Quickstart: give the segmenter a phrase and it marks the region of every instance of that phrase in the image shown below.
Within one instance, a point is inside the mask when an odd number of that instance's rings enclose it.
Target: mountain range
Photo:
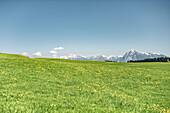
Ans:
[[[83,60],[98,61],[107,61],[105,60],[109,61],[124,62],[126,62],[130,60],[142,60],[148,58],[156,58],[163,57],[167,57],[166,55],[157,53],[141,52],[139,52],[133,49],[129,50],[131,51],[126,52],[123,56],[119,57],[120,56],[116,56],[110,55],[112,56],[107,57],[103,55],[97,55],[89,57],[82,56],[80,55],[75,55],[63,56],[59,57],[62,59],[66,59],[79,60]]]

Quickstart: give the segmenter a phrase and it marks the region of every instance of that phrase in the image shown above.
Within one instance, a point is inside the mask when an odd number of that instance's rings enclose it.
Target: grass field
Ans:
[[[170,112],[170,63],[118,63],[108,62],[86,61],[80,61],[52,59],[47,59],[43,58],[39,59],[32,59],[19,55],[0,54],[0,113],[7,112],[11,113],[20,112],[28,113],[63,112],[114,112],[116,113],[125,112],[129,113],[134,112],[141,112],[146,113],[155,112]]]

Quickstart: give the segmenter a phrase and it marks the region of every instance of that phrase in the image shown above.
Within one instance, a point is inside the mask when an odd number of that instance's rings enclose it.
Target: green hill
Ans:
[[[170,63],[121,63],[109,62],[87,61],[82,61],[66,60],[45,58],[33,59],[25,57],[21,55],[17,55],[3,54],[1,52],[0,57],[0,112],[12,112],[10,113],[18,112],[35,113],[56,112],[117,112],[115,113],[124,112],[149,112],[170,112]]]

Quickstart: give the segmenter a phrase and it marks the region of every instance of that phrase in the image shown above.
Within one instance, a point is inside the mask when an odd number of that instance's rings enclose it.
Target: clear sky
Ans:
[[[127,51],[133,48],[141,52],[152,52],[163,53],[166,55],[170,56],[170,0],[0,0],[0,52],[17,53],[28,52],[26,53],[33,54],[36,52],[40,52],[45,56],[50,56],[50,50],[52,54],[55,47],[59,55],[67,55],[71,53],[80,55],[89,56],[98,54],[102,54],[107,56],[112,55],[123,55]],[[58,51],[56,47],[64,47],[59,49]]]

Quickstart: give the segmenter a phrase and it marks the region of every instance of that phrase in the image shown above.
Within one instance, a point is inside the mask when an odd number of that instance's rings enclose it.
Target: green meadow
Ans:
[[[98,113],[102,112],[129,113],[134,113],[138,112],[147,113],[166,113],[170,112],[170,62],[162,63],[122,63],[110,62],[88,61],[63,60],[61,59],[39,58],[28,58],[24,56],[20,55],[16,55],[6,54],[1,53],[0,56],[0,113],[46,113],[54,113],[67,112],[71,113],[74,112],[92,113],[90,112]]]

